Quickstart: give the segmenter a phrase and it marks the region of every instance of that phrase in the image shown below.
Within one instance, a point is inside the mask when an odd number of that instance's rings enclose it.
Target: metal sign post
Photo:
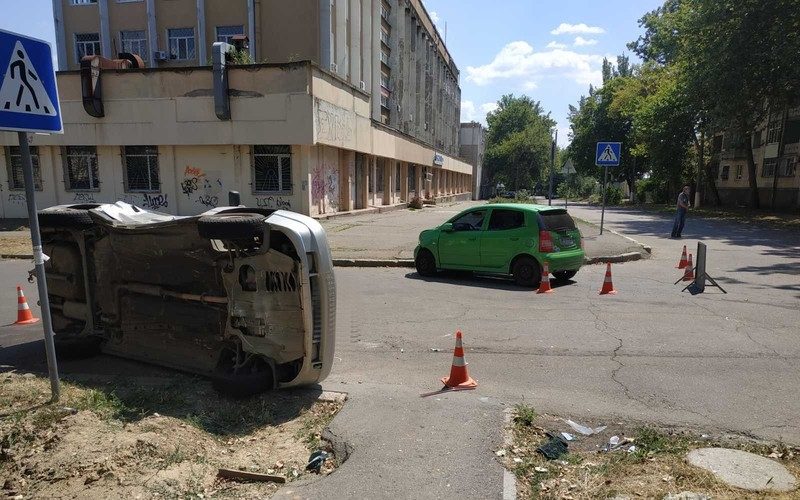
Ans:
[[[600,235],[603,235],[604,223],[604,214],[606,205],[608,169],[609,165],[615,167],[620,165],[621,151],[621,142],[607,142],[598,142],[596,146],[596,166],[604,166],[604,173],[603,192],[601,218]]]
[[[555,158],[556,154],[557,140],[558,131],[556,128],[555,133],[555,137],[552,141],[551,146],[551,165],[549,178],[548,199],[548,205],[552,205],[553,189],[553,177],[555,166]]]
[[[47,361],[53,402],[60,399],[60,387],[44,265],[44,259],[36,207],[34,178],[27,132],[63,133],[63,129],[54,70],[52,64],[52,50],[48,42],[5,31],[0,30],[0,96],[0,130],[14,131],[18,132],[33,253],[41,311]]]
[[[568,158],[562,168],[562,174],[564,175],[567,182],[567,188],[569,187],[568,184],[569,174],[573,174],[577,172],[576,171],[572,162],[570,158]],[[568,188],[565,194],[565,208],[569,207],[568,206]]]

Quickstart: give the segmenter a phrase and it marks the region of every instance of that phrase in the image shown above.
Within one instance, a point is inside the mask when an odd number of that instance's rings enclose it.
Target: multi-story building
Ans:
[[[798,176],[798,156],[800,156],[800,105],[775,113],[771,113],[763,128],[753,134],[752,142],[753,154],[756,166],[756,178],[761,206],[775,208],[800,208],[800,176]],[[731,131],[714,136],[712,155],[712,172],[722,203],[728,205],[748,206],[750,198],[749,177],[747,155],[747,139]]]
[[[53,0],[59,67],[57,80],[64,124],[64,135],[31,135],[40,207],[80,201],[111,202],[119,199],[176,214],[194,214],[226,202],[228,190],[240,191],[243,204],[289,208],[314,216],[405,203],[415,197],[470,197],[473,166],[459,159],[459,72],[421,0]],[[15,134],[0,132],[0,185],[0,217],[25,217],[25,207]],[[234,60],[250,64],[227,66],[229,117],[215,113],[212,43],[219,41],[231,42],[237,34],[248,37],[249,47]],[[82,58],[97,55],[113,59],[120,53],[135,53],[143,59],[145,68],[80,71]]]
[[[473,166],[472,175],[472,188],[473,199],[477,200],[488,195],[482,187],[483,179],[482,170],[486,141],[486,130],[480,123],[474,122],[462,123],[460,127],[459,140],[461,157]]]

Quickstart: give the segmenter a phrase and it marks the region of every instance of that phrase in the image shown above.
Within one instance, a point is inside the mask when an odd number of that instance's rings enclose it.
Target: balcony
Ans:
[[[382,6],[380,11],[381,17],[384,20],[388,23],[390,23],[390,17],[391,11],[388,9]]]
[[[784,147],[784,155],[790,156],[791,155],[800,155],[800,142],[796,142],[798,143],[785,144]]]
[[[390,66],[389,61],[389,54],[386,54],[388,53],[382,51],[380,57],[380,61],[387,66]]]

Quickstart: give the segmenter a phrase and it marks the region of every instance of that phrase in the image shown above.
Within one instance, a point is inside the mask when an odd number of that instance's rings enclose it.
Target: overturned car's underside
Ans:
[[[45,266],[58,353],[62,356],[82,356],[101,351],[210,376],[219,389],[236,394],[248,394],[269,388],[318,382],[328,374],[333,357],[335,290],[329,252],[322,229],[313,219],[290,212],[261,210],[240,207],[216,209],[194,217],[180,217],[151,212],[121,202],[111,205],[78,205],[54,207],[39,212],[44,251],[50,258]]]

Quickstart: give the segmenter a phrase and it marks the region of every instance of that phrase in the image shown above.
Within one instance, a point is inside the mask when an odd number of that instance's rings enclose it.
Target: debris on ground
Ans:
[[[560,437],[547,432],[547,434],[550,440],[543,445],[538,447],[537,451],[549,460],[555,460],[567,453],[568,445],[566,441]]]
[[[272,482],[282,484],[286,482],[286,477],[277,475],[243,471],[237,470],[220,468],[218,471],[218,476],[228,479],[249,481],[268,482]]]
[[[572,427],[575,431],[587,436],[595,434],[598,434],[607,428],[605,425],[594,428],[588,427],[586,426],[567,419],[565,422]]]
[[[328,453],[321,450],[317,450],[312,453],[309,458],[308,462],[306,466],[306,470],[309,470],[315,473],[319,473],[321,468],[327,459],[328,457]]]
[[[566,440],[568,441],[572,441],[575,439],[574,435],[571,434],[567,432],[561,432],[561,436]]]

